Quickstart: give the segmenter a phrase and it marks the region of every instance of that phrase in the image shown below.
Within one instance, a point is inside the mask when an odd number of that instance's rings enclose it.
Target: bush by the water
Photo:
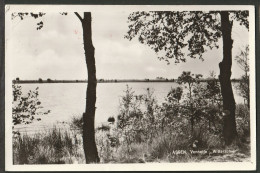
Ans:
[[[30,91],[26,94],[22,92],[22,87],[19,85],[13,83],[12,86],[13,91],[12,110],[12,119],[13,125],[22,124],[29,124],[33,122],[35,120],[39,121],[41,120],[40,116],[50,113],[50,110],[46,110],[48,111],[42,109],[41,102],[38,97],[39,95],[38,87],[37,86],[35,90],[28,90]]]
[[[181,162],[214,160],[214,156],[216,155],[216,161],[241,161],[250,156],[249,138],[250,139],[249,111],[246,105],[241,104],[237,105],[236,119],[237,123],[238,139],[238,145],[229,147],[227,153],[214,153],[214,150],[226,151],[227,148],[224,143],[222,135],[222,117],[220,89],[216,81],[210,81],[206,84],[196,83],[191,87],[191,92],[183,95],[182,88],[178,87],[170,90],[162,105],[158,104],[152,90],[148,88],[146,94],[142,95],[135,95],[131,88],[127,86],[125,93],[120,102],[119,114],[115,123],[110,123],[110,129],[106,131],[97,132],[97,143],[99,147],[99,153],[103,162]],[[192,153],[197,151],[207,151],[203,154],[199,153],[196,154]],[[218,158],[220,155],[229,155],[228,157]]]
[[[96,142],[100,159],[102,163],[133,163],[156,162],[186,162],[209,161],[244,161],[250,157],[250,119],[249,108],[243,104],[238,104],[236,107],[237,137],[238,145],[226,147],[223,140],[222,133],[223,124],[222,105],[222,100],[218,83],[215,79],[205,83],[200,83],[198,79],[200,76],[185,72],[180,81],[182,85],[171,89],[165,97],[165,101],[159,105],[153,94],[153,90],[149,88],[146,89],[146,93],[142,95],[136,95],[134,91],[128,85],[120,101],[119,112],[117,117],[109,117],[107,123],[96,128]],[[42,134],[39,133],[32,135],[21,134],[13,138],[14,164],[42,164],[65,163],[84,163],[84,155],[82,141],[82,117],[73,117],[70,126],[70,130],[63,130],[55,128]],[[214,153],[214,150],[230,151],[226,153]],[[188,92],[184,92],[185,85],[188,89]]]

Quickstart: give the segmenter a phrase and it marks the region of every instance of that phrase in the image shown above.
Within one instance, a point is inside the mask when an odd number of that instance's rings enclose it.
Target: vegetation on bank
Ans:
[[[189,72],[185,72],[178,78],[183,87],[172,88],[165,97],[165,101],[159,105],[153,94],[153,90],[147,87],[146,94],[140,95],[136,95],[132,88],[127,86],[125,93],[120,100],[119,113],[117,117],[109,117],[107,122],[96,128],[96,142],[101,163],[134,163],[157,162],[192,162],[215,161],[223,162],[226,161],[247,161],[250,157],[250,118],[249,109],[246,104],[240,104],[236,105],[237,138],[235,144],[227,147],[225,146],[222,133],[223,123],[225,116],[225,111],[222,110],[222,100],[219,85],[217,81],[213,80],[203,83],[199,82],[200,75],[196,75]],[[49,131],[32,135],[22,134],[13,136],[13,148],[14,164],[34,164],[85,163],[82,139],[82,117],[74,117],[70,123],[70,129],[62,129],[54,128]],[[210,76],[214,78],[214,72]]]
[[[123,108],[120,108],[120,114],[117,119],[116,129],[118,129],[117,133],[125,135],[122,142],[115,137],[119,143],[125,142],[128,154],[131,150],[130,144],[135,142],[136,134],[142,143],[142,138],[154,139],[162,131],[163,132],[158,138],[165,135],[169,130],[172,137],[172,129],[176,123],[180,125],[177,129],[182,129],[182,124],[187,132],[180,132],[186,136],[191,136],[192,142],[195,135],[195,140],[191,146],[198,146],[201,140],[196,139],[196,129],[200,128],[199,133],[201,135],[201,129],[208,127],[207,132],[219,136],[219,128],[216,124],[223,125],[223,136],[225,140],[225,144],[231,146],[235,141],[240,144],[236,127],[236,105],[231,83],[232,49],[233,45],[232,34],[233,22],[235,21],[249,30],[249,11],[238,10],[236,11],[153,11],[148,12],[142,11],[133,12],[128,17],[128,30],[124,38],[131,40],[135,37],[138,37],[138,41],[151,47],[159,56],[159,60],[164,60],[169,64],[171,58],[175,63],[186,62],[186,57],[197,58],[203,60],[203,55],[208,49],[219,48],[219,40],[223,40],[223,60],[218,64],[220,72],[219,79],[223,101],[223,106],[225,110],[216,109],[217,102],[213,101],[209,105],[207,96],[199,93],[203,87],[196,85],[199,89],[193,88],[193,77],[188,74],[183,74],[185,78],[181,83],[188,83],[190,92],[184,100],[179,99],[176,105],[174,100],[176,93],[168,94],[174,98],[166,101],[170,104],[160,105],[154,109],[147,105],[146,100],[142,101],[142,96],[136,96],[136,101],[139,105],[135,105],[138,112],[131,110],[131,105],[127,106],[130,102],[123,102]],[[100,159],[98,155],[94,137],[95,133],[94,125],[96,96],[96,76],[95,53],[92,41],[91,12],[84,12],[83,16],[74,12],[82,25],[84,49],[89,81],[87,91],[91,91],[86,93],[86,110],[83,114],[84,124],[83,126],[84,148],[86,163],[94,162],[98,163]],[[12,19],[17,17],[22,20],[27,17],[40,18],[46,13],[20,13],[12,13]],[[140,121],[143,121],[146,126],[149,130],[136,129],[140,126]],[[150,129],[154,126],[156,134],[150,136]],[[42,21],[37,24],[37,30],[41,30],[43,23]],[[143,112],[143,109],[139,109],[140,104],[147,108],[148,112]],[[60,15],[66,15],[69,13],[64,12]],[[31,116],[26,115],[25,120]],[[194,79],[195,83],[198,83],[197,79]],[[39,79],[40,84],[44,81]],[[181,89],[176,89],[175,91],[181,91]],[[51,79],[47,82],[51,83]],[[150,120],[147,122],[142,120]],[[179,133],[175,134],[179,137]],[[174,122],[179,118],[179,121]]]
[[[15,135],[13,137],[13,163],[16,164],[64,164],[85,163],[85,160],[82,143],[82,137],[73,131],[69,131],[69,129],[61,129],[55,127],[45,132],[37,133],[31,135],[27,134]]]
[[[158,78],[157,78],[155,79],[99,79],[98,78],[97,83],[123,83],[148,82],[178,82],[177,79]],[[39,80],[21,80],[18,78],[16,78],[16,79],[12,81],[15,84],[22,84],[39,83],[86,83],[89,81],[85,80],[54,80],[50,79],[44,80],[40,78]],[[218,82],[218,79],[215,79],[207,78],[205,79],[200,79],[201,82],[206,82],[212,80],[217,80]],[[232,82],[239,82],[243,80],[243,78],[241,79],[231,79]]]

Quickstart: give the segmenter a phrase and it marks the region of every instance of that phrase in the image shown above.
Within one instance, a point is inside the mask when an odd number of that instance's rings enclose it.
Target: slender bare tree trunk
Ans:
[[[219,77],[221,88],[221,92],[223,99],[224,120],[223,133],[224,138],[225,142],[226,145],[230,145],[236,137],[237,136],[236,125],[235,116],[235,112],[236,106],[232,88],[231,79],[230,81],[231,76],[232,58],[232,49],[233,41],[231,37],[232,28],[233,22],[229,22],[229,12],[227,11],[222,11],[221,13],[220,11],[221,21],[221,28],[223,40],[223,58],[222,62],[219,63],[220,73]]]
[[[85,55],[86,62],[87,66],[88,78],[88,83],[86,95],[86,106],[85,113],[83,113],[83,145],[85,154],[86,162],[87,163],[100,162],[100,161],[97,150],[95,139],[95,112],[96,106],[95,108],[96,100],[96,89],[97,85],[96,72],[95,59],[94,52],[95,54],[95,49],[92,43],[92,36],[91,17],[91,13],[89,12],[84,12],[84,14],[83,18],[76,13],[75,13],[79,18],[82,24],[83,30],[83,36]]]

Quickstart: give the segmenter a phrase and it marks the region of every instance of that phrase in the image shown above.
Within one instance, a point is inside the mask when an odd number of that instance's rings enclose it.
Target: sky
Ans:
[[[85,60],[83,47],[82,28],[81,24],[75,14],[70,13],[66,16],[51,12],[39,19],[27,18],[22,21],[18,18],[11,20],[11,14],[7,12],[7,25],[9,25],[8,35],[6,37],[6,58],[10,59],[10,64],[12,71],[11,76],[14,80],[17,76],[21,79],[57,79],[64,80],[87,79],[87,70]],[[130,41],[124,38],[128,30],[127,18],[130,13],[122,9],[115,11],[92,11],[92,20],[93,44],[95,48],[96,67],[98,79],[140,79],[162,77],[170,79],[177,78],[184,71],[190,71],[195,74],[201,74],[205,77],[208,77],[210,71],[214,71],[219,74],[218,64],[222,59],[222,49],[221,38],[219,44],[221,48],[217,49],[209,50],[203,55],[204,61],[197,59],[192,59],[186,55],[187,62],[175,64],[174,61],[170,61],[170,66],[164,61],[158,60],[156,53],[147,46],[139,43],[137,39]],[[247,29],[234,22],[232,36],[234,40],[233,49],[233,56],[238,55],[244,48],[248,42],[249,35]],[[232,72],[231,78],[239,78],[243,73],[235,61],[233,61]],[[45,26],[40,30],[36,30],[37,23],[42,20]]]

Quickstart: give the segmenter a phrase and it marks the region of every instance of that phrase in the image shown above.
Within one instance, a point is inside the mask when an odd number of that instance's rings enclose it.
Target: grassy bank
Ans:
[[[13,137],[13,160],[14,164],[61,164],[84,163],[84,157],[83,152],[82,141],[80,136],[73,132],[69,131],[69,129],[65,130],[54,127],[54,128],[48,131],[31,135],[23,134]]]
[[[96,142],[101,163],[134,163],[157,162],[209,162],[213,161],[220,162],[235,161],[237,162],[248,161],[250,157],[250,115],[249,108],[244,104],[240,104],[236,105],[236,112],[237,136],[232,145],[226,146],[222,135],[224,114],[222,108],[222,100],[217,83],[209,83],[208,85],[195,83],[188,94],[183,94],[182,87],[172,88],[167,95],[164,102],[159,105],[153,94],[152,90],[148,88],[146,94],[138,95],[127,86],[125,93],[121,98],[117,117],[109,117],[107,122],[96,128]],[[82,140],[82,117],[75,117],[69,122],[70,126],[65,126],[61,129],[55,127],[47,131],[31,135],[14,133],[13,138],[13,160],[14,164],[66,164],[85,163]]]
[[[214,161],[218,162],[237,161],[248,161],[250,157],[250,148],[248,118],[248,110],[246,106],[242,105],[237,105],[238,140],[238,145],[226,147],[224,146],[220,136],[210,133],[206,130],[198,134],[190,135],[188,124],[183,123],[182,126],[178,126],[178,130],[168,129],[164,129],[164,132],[155,133],[155,135],[148,140],[141,140],[125,141],[124,136],[120,133],[116,123],[110,123],[101,126],[96,129],[96,140],[99,154],[102,163],[134,163],[157,162],[207,162]],[[55,127],[48,131],[31,135],[23,134],[13,137],[13,158],[14,164],[81,164],[85,163],[81,133],[79,129],[82,123],[81,118],[74,117],[71,123],[71,129],[59,129]]]

